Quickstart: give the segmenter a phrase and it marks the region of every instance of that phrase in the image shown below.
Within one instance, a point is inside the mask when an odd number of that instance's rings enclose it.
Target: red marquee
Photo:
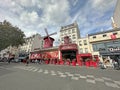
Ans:
[[[53,51],[51,52],[39,53],[34,53],[30,55],[30,59],[35,59],[48,58],[58,58],[58,51]]]

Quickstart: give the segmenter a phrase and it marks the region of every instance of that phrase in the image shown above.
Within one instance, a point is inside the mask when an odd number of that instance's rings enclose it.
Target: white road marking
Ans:
[[[93,78],[95,76],[91,75],[87,75],[87,77]]]
[[[41,68],[38,72],[41,73],[39,72],[43,72],[43,70]]]
[[[68,77],[66,75],[62,75],[61,73],[60,77]]]
[[[95,84],[95,80],[87,79],[86,81],[89,83]]]
[[[71,79],[75,80],[79,80],[79,78],[77,77],[71,77]]]
[[[86,79],[86,76],[84,76],[80,75],[80,78],[85,79]]]
[[[114,81],[114,83],[118,84],[119,85],[120,85],[120,81]]]
[[[104,79],[99,78],[95,78],[95,82],[96,81],[104,82]]]
[[[108,82],[105,82],[105,85],[111,87],[116,88],[120,88],[117,84]]]
[[[68,76],[75,76],[72,74],[68,74]]]

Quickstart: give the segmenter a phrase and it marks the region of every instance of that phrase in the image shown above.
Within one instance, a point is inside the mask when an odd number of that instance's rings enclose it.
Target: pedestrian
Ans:
[[[27,56],[26,59],[26,66],[28,66],[29,62],[29,56]]]

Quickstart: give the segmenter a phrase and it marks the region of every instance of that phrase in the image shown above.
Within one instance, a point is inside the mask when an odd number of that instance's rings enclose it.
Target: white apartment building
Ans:
[[[77,43],[78,47],[79,53],[91,53],[91,50],[89,42],[88,37],[84,37],[86,38],[79,38],[78,41],[78,45]]]
[[[43,39],[40,34],[36,34],[32,36],[25,39],[25,43],[19,47],[19,52],[22,53],[28,53],[33,52],[38,49],[42,49],[43,45]]]
[[[76,43],[77,45],[77,42],[80,37],[80,32],[78,26],[78,25],[75,21],[74,23],[69,25],[63,26],[61,27],[60,32],[60,44],[63,44],[64,40],[63,42],[64,38],[64,36],[69,36],[69,37],[71,41],[71,43]]]
[[[2,57],[4,57],[8,58],[10,54],[15,55],[18,53],[18,48],[14,46],[9,46],[3,50],[0,51],[0,57],[4,58]]]

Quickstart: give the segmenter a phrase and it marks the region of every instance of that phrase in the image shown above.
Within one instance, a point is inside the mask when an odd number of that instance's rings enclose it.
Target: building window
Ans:
[[[71,32],[71,30],[68,30],[68,34],[72,33]]]
[[[88,53],[88,48],[85,48],[85,53]]]
[[[72,35],[72,39],[76,39],[76,36],[74,35]]]
[[[117,35],[117,32],[116,32],[114,33],[113,34],[113,35]]]
[[[75,33],[75,29],[73,27],[72,32],[73,33]]]
[[[81,47],[80,49],[80,53],[83,53],[83,49]]]
[[[64,40],[62,36],[61,41],[63,41]]]
[[[87,45],[87,41],[85,39],[84,41],[84,45]]]
[[[93,36],[93,38],[96,38],[96,36]]]
[[[96,51],[105,51],[106,49],[105,44],[103,43],[96,43],[98,44],[93,44],[93,50]]]
[[[79,46],[82,46],[82,42],[80,40],[79,42]]]
[[[108,35],[104,34],[103,37],[106,37]]]

